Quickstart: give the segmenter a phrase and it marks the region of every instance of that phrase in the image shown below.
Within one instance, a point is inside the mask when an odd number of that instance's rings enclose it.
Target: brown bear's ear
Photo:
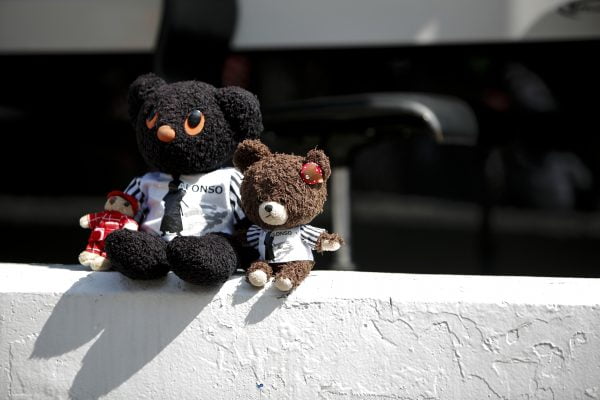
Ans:
[[[322,150],[314,149],[308,152],[304,162],[313,162],[317,164],[321,167],[322,172],[324,181],[328,180],[331,174],[331,170],[329,158],[325,154]]]
[[[256,96],[249,92],[239,87],[232,86],[219,89],[216,92],[216,98],[220,107],[233,130],[237,141],[241,141],[245,139],[257,139],[263,129],[260,105]]]
[[[239,144],[233,156],[233,160],[234,166],[240,170],[243,173],[253,164],[263,158],[271,155],[272,154],[267,146],[258,140],[245,140]]]
[[[128,95],[129,115],[131,123],[135,126],[137,117],[141,107],[148,95],[166,83],[163,79],[152,73],[148,73],[140,76],[130,85]]]

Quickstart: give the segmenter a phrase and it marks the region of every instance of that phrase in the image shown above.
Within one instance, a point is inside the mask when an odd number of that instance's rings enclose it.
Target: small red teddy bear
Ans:
[[[106,237],[112,232],[119,229],[138,230],[138,223],[132,218],[137,214],[139,207],[138,201],[132,196],[120,191],[112,191],[107,196],[107,200],[104,207],[105,211],[87,214],[80,218],[80,224],[82,228],[88,228],[92,229],[87,245],[85,250],[78,255],[79,262],[83,265],[88,266],[95,271],[101,271],[110,269],[110,263],[104,250]]]

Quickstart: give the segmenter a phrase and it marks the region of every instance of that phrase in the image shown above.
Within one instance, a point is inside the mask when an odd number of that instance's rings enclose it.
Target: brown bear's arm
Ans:
[[[316,244],[315,249],[317,252],[330,251],[336,251],[337,249],[333,250],[327,249],[326,242],[334,243],[338,243],[340,246],[344,244],[344,240],[338,233],[333,233],[323,232],[319,237]]]

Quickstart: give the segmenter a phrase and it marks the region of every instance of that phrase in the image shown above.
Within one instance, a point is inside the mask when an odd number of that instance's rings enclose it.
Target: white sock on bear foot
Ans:
[[[110,261],[106,258],[101,256],[98,256],[91,262],[90,266],[92,270],[97,271],[105,271],[111,268],[111,266]]]
[[[252,272],[248,275],[248,279],[251,284],[256,287],[262,287],[266,284],[268,279],[267,275],[264,271],[260,270],[257,270]]]
[[[293,286],[292,281],[288,278],[277,278],[275,282],[275,285],[279,290],[287,292],[287,291],[291,290]]]
[[[90,267],[92,262],[96,258],[96,254],[86,251],[84,251],[79,254],[78,259],[80,264]]]

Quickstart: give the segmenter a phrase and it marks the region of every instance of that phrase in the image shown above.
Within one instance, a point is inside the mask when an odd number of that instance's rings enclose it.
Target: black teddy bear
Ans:
[[[137,77],[129,89],[129,116],[136,132],[138,147],[148,165],[155,171],[135,178],[124,191],[139,200],[140,208],[137,218],[140,224],[140,231],[121,230],[111,233],[106,239],[106,251],[114,269],[133,279],[154,279],[164,276],[171,270],[184,281],[196,284],[210,285],[223,282],[241,266],[242,250],[232,238],[233,232],[247,221],[240,205],[239,192],[242,175],[232,167],[226,167],[239,143],[248,138],[257,138],[263,129],[259,103],[254,95],[238,87],[216,88],[203,82],[189,81],[168,84],[153,73]]]

